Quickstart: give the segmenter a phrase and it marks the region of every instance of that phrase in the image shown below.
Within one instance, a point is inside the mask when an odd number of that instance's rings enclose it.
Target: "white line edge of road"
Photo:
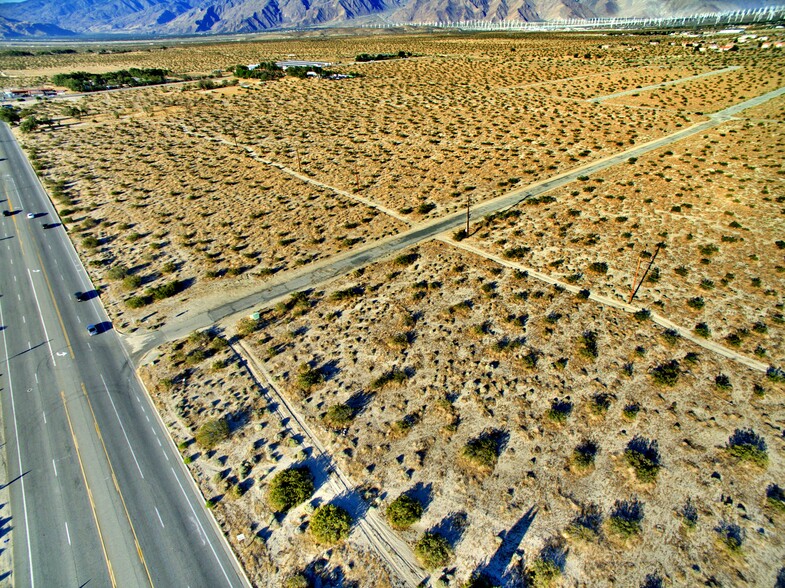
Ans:
[[[153,404],[150,394],[137,372],[125,346],[116,331],[117,342],[139,386],[145,393],[146,399],[151,407],[157,421],[169,442],[174,453],[179,457],[179,452],[173,439],[160,414]],[[224,542],[225,551],[234,559],[236,571],[240,580],[245,582],[245,586],[249,588],[252,585],[237,555],[211,512],[202,506],[202,510],[212,523],[214,531]],[[91,289],[96,290],[89,274],[84,267],[67,232],[63,231],[59,233],[74,265],[84,281]],[[62,221],[53,204],[48,192],[44,187],[35,171],[31,173],[45,197],[44,206],[62,226]],[[204,497],[193,478],[181,460],[176,460],[181,468],[180,472],[191,485],[197,496]],[[99,295],[92,300],[96,303],[98,318],[108,320],[108,315],[103,305],[103,301]],[[7,131],[16,148],[21,153],[22,157],[28,168],[32,169],[27,158],[17,140],[5,123],[0,123],[0,125],[6,125]],[[214,549],[215,558],[225,575],[227,575]],[[186,496],[189,507],[194,510],[190,500]],[[25,522],[27,526],[26,506],[25,508]],[[31,563],[31,579],[32,577],[32,561]],[[21,483],[24,487],[24,478]],[[176,478],[181,487],[180,480]],[[228,585],[232,586],[231,580]]]
[[[55,368],[57,365],[54,354],[51,344],[51,340],[48,334],[36,291],[32,277],[32,274],[29,268],[27,270],[32,290],[33,290],[34,296],[38,310],[41,322],[45,335],[53,364]]]
[[[9,392],[11,400],[11,406],[14,423],[14,431],[16,442],[17,454],[22,494],[22,500],[24,516],[25,531],[29,565],[30,582],[31,588],[35,586],[33,565],[27,509],[26,498],[24,473],[22,463],[17,421],[16,417],[13,387],[10,365],[10,357],[8,352],[7,341],[7,327],[3,329],[3,339],[6,358],[6,372],[9,385]],[[6,326],[2,309],[2,301],[0,301],[0,325]]]
[[[124,426],[115,405],[105,380],[102,374],[99,374],[100,376],[107,395],[111,403],[117,419],[134,461],[142,479],[145,479],[141,469],[132,446],[128,437]]]

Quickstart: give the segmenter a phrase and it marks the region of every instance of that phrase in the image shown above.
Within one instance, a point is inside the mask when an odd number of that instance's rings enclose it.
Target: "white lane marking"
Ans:
[[[162,452],[167,461],[169,461],[169,460],[168,456],[165,450],[162,450]]]
[[[44,423],[47,424],[47,422],[45,412],[42,412]]]
[[[145,417],[146,418],[149,423],[150,421],[150,420],[148,416],[146,414]]]
[[[155,507],[154,507],[160,523],[163,528],[165,528],[165,526],[163,522],[160,514],[157,508]]]
[[[47,340],[47,344],[49,348],[53,364],[56,368],[57,365],[52,348],[50,338],[47,331],[38,299],[37,295],[32,278],[32,273],[28,267],[28,274],[31,285],[41,321],[42,326]]]
[[[79,316],[77,315],[76,317],[78,322],[81,324],[81,320]]]
[[[61,281],[65,281],[65,280],[62,274],[60,274],[61,280]]]
[[[21,301],[21,295],[19,294],[17,294],[18,300]]]
[[[22,315],[23,324],[26,324],[26,319],[24,315]]]
[[[69,545],[71,545],[71,540],[67,522],[65,522],[65,527],[67,538]]]
[[[170,468],[185,498],[203,535],[204,539],[209,546],[218,564],[221,569],[228,584],[231,586],[231,582],[212,544],[206,534],[201,522],[197,516],[192,504],[181,483],[174,469]]]
[[[88,341],[87,345],[90,350],[92,350],[92,348],[89,342]]]
[[[6,330],[3,330],[3,337],[6,360],[6,373],[8,376],[9,389],[14,427],[14,431],[16,443],[18,464],[18,469],[20,476],[25,527],[25,531],[28,556],[30,580],[31,588],[35,586],[29,527],[26,499],[24,469],[22,465],[20,444],[18,432],[18,427],[15,410],[15,404],[13,388],[13,380],[11,376],[10,363],[10,356],[8,352]],[[5,324],[2,308],[2,303],[0,300],[0,324]]]
[[[28,350],[31,350],[32,348],[32,346],[30,341],[28,341]]]
[[[34,373],[34,377],[37,384],[39,382],[38,378],[37,373]]]
[[[141,477],[144,479],[144,476],[141,469],[136,457],[135,453],[132,447],[124,426],[120,418],[114,402],[110,393],[108,387],[102,374],[100,376],[107,394],[108,398],[109,398],[117,418],[120,425],[133,458]]]
[[[52,458],[52,463],[54,471],[56,477],[58,476],[56,466],[55,460],[53,459]]]

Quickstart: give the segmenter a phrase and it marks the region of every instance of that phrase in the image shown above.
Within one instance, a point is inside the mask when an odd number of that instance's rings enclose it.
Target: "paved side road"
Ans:
[[[245,587],[249,583],[211,515],[147,394],[106,315],[84,269],[62,227],[43,229],[43,224],[57,222],[56,213],[5,123],[1,125],[0,139],[0,208],[20,211],[11,217],[0,216],[0,387],[8,469],[8,478],[14,550],[13,581],[16,586],[138,586]],[[99,324],[99,335],[89,336],[86,324]],[[88,300],[75,301],[75,291],[88,292]]]

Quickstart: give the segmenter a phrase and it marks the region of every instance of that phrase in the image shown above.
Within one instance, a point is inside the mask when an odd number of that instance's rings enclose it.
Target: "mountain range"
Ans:
[[[111,34],[156,34],[169,35],[203,33],[246,33],[286,27],[305,27],[321,25],[351,25],[353,22],[415,22],[479,20],[494,22],[512,20],[534,21],[569,18],[686,16],[695,14],[764,7],[771,3],[764,0],[27,0],[18,3],[0,4],[0,37],[57,36]]]

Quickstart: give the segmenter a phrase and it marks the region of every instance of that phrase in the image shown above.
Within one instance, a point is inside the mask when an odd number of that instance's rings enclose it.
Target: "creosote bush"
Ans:
[[[305,467],[291,467],[277,473],[270,482],[267,495],[267,500],[270,506],[277,512],[285,512],[307,500],[314,492],[313,478],[309,470]]]
[[[198,430],[195,435],[195,439],[198,444],[205,449],[209,450],[214,448],[217,444],[229,437],[230,433],[229,427],[227,421],[222,417],[206,421]]]
[[[326,544],[330,544],[335,543],[348,537],[352,526],[352,520],[350,515],[345,509],[333,504],[326,504],[317,508],[312,515],[309,526],[311,533],[318,542]]]
[[[655,382],[658,384],[671,387],[675,385],[678,381],[680,373],[680,368],[678,360],[672,360],[668,362],[660,364],[651,369],[650,373]]]
[[[354,417],[354,410],[346,404],[342,403],[338,403],[329,407],[323,419],[328,426],[334,429],[343,429],[350,423]]]
[[[644,515],[644,505],[635,497],[629,500],[617,500],[615,503],[608,521],[609,529],[614,533],[624,539],[640,534],[642,530],[642,522]]]
[[[767,488],[766,493],[766,497],[768,505],[782,512],[785,512],[785,491],[776,484],[770,484]]]
[[[572,461],[575,466],[580,469],[586,469],[594,465],[595,458],[599,448],[596,442],[589,440],[584,440],[577,445],[572,454]]]
[[[299,369],[296,382],[299,389],[303,392],[307,393],[315,386],[319,384],[323,381],[323,377],[319,369],[311,367],[308,363],[302,363]]]
[[[387,509],[386,515],[389,522],[394,528],[401,530],[407,528],[419,520],[423,513],[423,506],[419,501],[406,494],[402,494],[392,502]]]
[[[481,469],[493,469],[497,463],[500,450],[503,433],[497,430],[484,432],[479,436],[469,440],[463,448],[462,455],[475,466]]]
[[[719,540],[727,549],[733,553],[737,553],[741,551],[742,546],[745,536],[744,530],[739,525],[725,521],[721,521],[719,525],[715,529],[719,536]]]
[[[446,566],[452,558],[452,551],[449,544],[445,538],[437,533],[430,532],[426,532],[417,542],[414,547],[415,554],[421,563],[425,568],[430,570]]]
[[[661,466],[657,440],[648,440],[641,436],[636,435],[628,444],[624,454],[627,462],[634,470],[639,481],[647,483],[655,481]]]
[[[587,505],[582,505],[580,513],[570,524],[566,530],[567,535],[576,539],[588,542],[597,542],[602,536],[602,524],[603,518],[602,513],[598,505],[591,503]]]
[[[765,440],[750,428],[748,429],[736,429],[733,435],[730,437],[726,446],[728,453],[741,460],[748,461],[760,466],[765,466],[768,461],[767,446]]]

